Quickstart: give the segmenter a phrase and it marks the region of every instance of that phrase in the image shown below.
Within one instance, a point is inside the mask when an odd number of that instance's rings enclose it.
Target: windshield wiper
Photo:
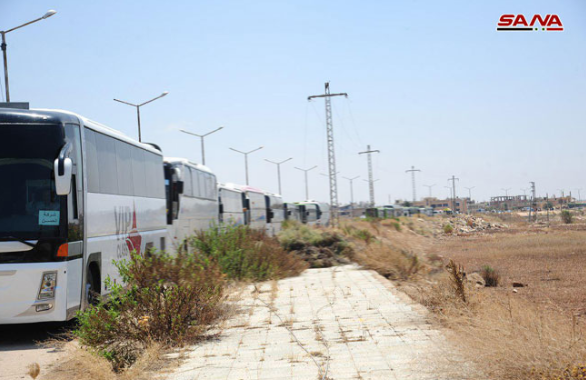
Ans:
[[[23,239],[18,238],[13,236],[2,236],[1,238],[0,236],[0,241],[10,241],[14,240],[34,248],[36,245],[28,242]]]

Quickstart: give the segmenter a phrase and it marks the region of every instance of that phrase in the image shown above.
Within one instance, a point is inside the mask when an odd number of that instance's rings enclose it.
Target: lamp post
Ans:
[[[5,31],[0,31],[2,42],[0,46],[3,53],[4,70],[5,84],[6,102],[9,103],[10,101],[9,86],[8,73],[7,54],[6,50],[7,46],[6,41],[6,34],[10,32],[34,23],[48,18],[52,16],[57,13],[55,10],[49,10],[41,17],[34,20],[21,25],[10,29]]]
[[[305,182],[305,188],[306,200],[309,200],[308,189],[308,177],[307,173],[312,170],[316,168],[317,168],[317,166],[313,166],[313,167],[306,169],[304,169],[297,167],[294,168],[296,169],[304,172]]]
[[[432,198],[432,188],[437,185],[435,184],[429,185],[425,185],[425,183],[423,186],[428,188],[429,192],[429,198]]]
[[[138,130],[139,142],[142,142],[141,137],[141,132],[140,111],[140,107],[141,107],[156,100],[165,96],[169,93],[168,91],[164,91],[162,94],[152,99],[140,104],[135,104],[128,102],[116,99],[112,99],[115,101],[131,106],[136,107],[137,113],[138,126]]]
[[[243,154],[245,158],[245,173],[246,183],[247,187],[249,184],[248,165],[248,154],[252,153],[259,150],[263,148],[263,146],[261,146],[257,148],[247,152],[240,151],[233,148],[229,148],[229,149],[239,153]]]
[[[350,205],[352,210],[354,210],[354,206],[353,189],[353,181],[361,176],[357,176],[352,178],[344,177],[342,178],[349,180],[350,184],[350,193],[351,201]]]
[[[505,195],[508,199],[508,191],[512,189],[510,188],[501,188],[501,190],[505,191],[505,192],[506,195]]]
[[[205,167],[206,162],[205,161],[205,153],[204,138],[209,135],[214,133],[224,128],[223,126],[220,127],[212,131],[202,135],[196,134],[192,132],[186,130],[180,129],[181,132],[191,135],[199,137],[201,140],[201,145],[202,163]]]
[[[452,198],[452,187],[448,186],[443,186],[448,189],[449,189],[449,198]]]
[[[277,165],[278,183],[279,194],[282,195],[281,182],[280,165],[290,160],[292,160],[292,156],[291,158],[289,158],[279,162],[273,161],[265,158],[264,160],[270,163]]]

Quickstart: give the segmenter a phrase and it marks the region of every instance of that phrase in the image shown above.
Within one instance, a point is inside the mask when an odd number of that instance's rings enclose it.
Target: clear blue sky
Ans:
[[[159,143],[166,154],[200,161],[199,141],[177,131],[182,127],[201,134],[222,125],[227,127],[207,140],[207,163],[223,182],[244,182],[243,157],[227,148],[250,150],[264,144],[264,149],[250,156],[251,185],[276,191],[276,167],[261,160],[295,158],[282,166],[284,195],[290,201],[304,198],[303,174],[292,167],[320,166],[310,174],[310,198],[328,200],[327,170],[323,99],[308,104],[306,96],[323,92],[324,81],[331,81],[332,92],[349,92],[349,99],[333,99],[338,168],[342,176],[367,178],[366,157],[356,154],[368,144],[382,152],[374,160],[377,203],[411,197],[411,177],[403,171],[414,165],[423,171],[417,175],[418,196],[428,194],[423,184],[436,184],[433,195],[446,196],[447,178],[453,174],[460,178],[457,194],[465,194],[464,186],[475,186],[472,197],[483,199],[504,193],[500,188],[513,188],[508,194],[518,194],[534,180],[540,195],[583,187],[582,198],[586,197],[585,159],[586,127],[586,2],[582,1],[382,1],[93,1],[30,1],[0,0],[0,31],[38,17],[50,8],[59,11],[56,16],[7,35],[11,96],[13,101],[29,101],[34,108],[58,108],[74,111],[136,137],[136,115],[132,108],[112,101],[113,97],[139,103],[168,90],[170,95],[142,108],[143,140]],[[498,19],[503,13],[558,14],[565,27],[565,32],[495,32]],[[366,200],[369,194],[366,181],[355,181],[355,200]],[[349,182],[339,177],[340,200],[349,201]]]

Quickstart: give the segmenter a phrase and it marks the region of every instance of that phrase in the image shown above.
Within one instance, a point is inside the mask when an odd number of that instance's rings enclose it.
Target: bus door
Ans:
[[[84,211],[83,162],[82,157],[81,134],[80,126],[75,124],[66,124],[64,126],[66,143],[71,143],[71,149],[68,157],[72,160],[72,177],[71,190],[67,197],[67,221],[68,225],[67,252],[66,254],[69,260],[67,278],[67,308],[68,312],[74,308],[79,307],[84,299],[83,272],[83,257],[86,247],[84,247]]]

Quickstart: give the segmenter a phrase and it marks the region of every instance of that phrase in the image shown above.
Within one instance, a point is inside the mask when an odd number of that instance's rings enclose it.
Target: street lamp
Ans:
[[[469,199],[471,202],[471,190],[475,188],[475,186],[471,187],[463,187],[468,190],[469,194]]]
[[[429,185],[425,185],[425,184],[422,186],[427,187],[428,187],[429,191],[429,198],[432,198],[432,189],[435,185],[436,187],[436,184]]]
[[[342,178],[349,180],[350,184],[350,191],[351,201],[350,205],[352,210],[354,209],[354,205],[353,190],[353,181],[361,176],[357,176],[352,178],[344,177]]]
[[[292,157],[279,162],[276,162],[265,158],[264,160],[270,163],[277,165],[278,180],[278,184],[279,194],[282,195],[281,182],[280,165],[292,159]]]
[[[181,132],[191,135],[199,137],[201,140],[201,145],[202,163],[205,167],[206,162],[205,161],[205,155],[204,138],[209,135],[214,133],[224,128],[223,126],[220,127],[214,130],[203,135],[196,134],[192,132],[186,130],[180,129]]]
[[[313,167],[306,169],[304,169],[297,167],[294,168],[304,172],[305,182],[305,188],[306,200],[309,200],[308,189],[308,178],[307,173],[312,170],[316,168],[317,168],[317,166],[313,166]]]
[[[510,188],[501,188],[501,190],[505,191],[506,196],[508,199],[508,191],[512,189]]]
[[[140,107],[145,105],[165,96],[169,93],[168,91],[164,91],[162,94],[152,99],[140,104],[135,104],[120,100],[116,99],[112,99],[115,101],[131,106],[136,107],[137,113],[138,124],[138,128],[139,142],[142,142],[141,137],[141,133],[140,112]]]
[[[449,190],[449,198],[452,198],[452,187],[450,186],[443,186]]]
[[[247,187],[249,184],[248,165],[248,154],[252,153],[259,150],[263,148],[263,146],[260,146],[260,147],[247,152],[240,151],[233,148],[229,148],[229,149],[239,153],[243,154],[245,158],[245,169],[246,183]]]
[[[5,35],[10,32],[31,24],[48,18],[52,16],[57,13],[55,10],[49,10],[41,17],[34,20],[21,25],[10,29],[5,31],[0,31],[1,36],[2,38],[1,49],[3,53],[4,70],[5,82],[6,102],[10,102],[9,86],[8,73],[7,58],[6,47],[7,47]]]

